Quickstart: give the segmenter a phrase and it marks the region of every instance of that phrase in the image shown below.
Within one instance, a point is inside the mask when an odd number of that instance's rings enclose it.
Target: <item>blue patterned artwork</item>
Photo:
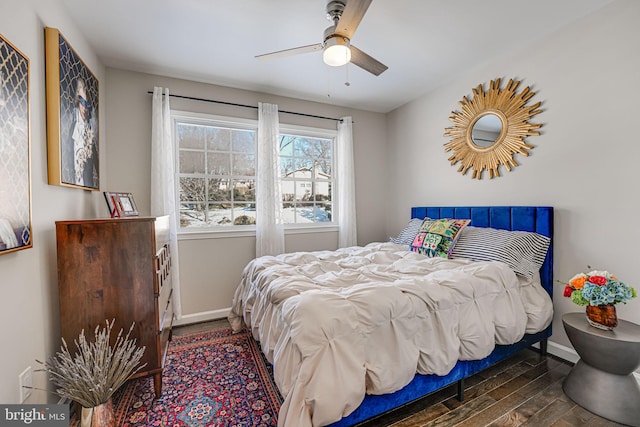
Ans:
[[[47,115],[49,183],[93,190],[99,190],[99,147],[98,114],[99,84],[97,79],[61,34],[55,28],[46,28],[47,98]]]
[[[0,34],[0,255],[32,247],[30,177],[29,85],[29,59]]]

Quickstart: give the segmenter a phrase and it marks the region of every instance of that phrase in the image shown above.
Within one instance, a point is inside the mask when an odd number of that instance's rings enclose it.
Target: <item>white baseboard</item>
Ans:
[[[226,318],[230,312],[230,308],[222,309],[198,313],[183,315],[174,321],[174,326],[179,326],[208,321]]]
[[[547,348],[549,353],[562,359],[570,362],[575,364],[579,359],[579,357],[575,350],[569,347],[564,346],[556,343],[552,341],[548,341],[548,346]]]

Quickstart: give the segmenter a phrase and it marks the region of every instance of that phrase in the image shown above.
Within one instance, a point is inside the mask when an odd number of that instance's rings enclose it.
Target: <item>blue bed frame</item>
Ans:
[[[353,426],[405,405],[457,382],[458,388],[458,399],[463,400],[464,385],[463,380],[497,363],[534,344],[539,343],[541,353],[546,353],[547,339],[552,333],[551,324],[547,329],[538,333],[525,335],[520,342],[510,345],[498,345],[486,359],[472,361],[459,361],[448,375],[443,376],[418,374],[408,385],[395,393],[383,395],[367,395],[361,405],[348,416],[329,426],[333,427]],[[552,238],[545,261],[540,272],[542,285],[552,298],[553,294],[553,230],[554,216],[552,207],[524,206],[480,206],[476,207],[412,207],[411,218],[422,218],[427,217],[435,219],[443,218],[470,219],[472,226],[535,232]]]

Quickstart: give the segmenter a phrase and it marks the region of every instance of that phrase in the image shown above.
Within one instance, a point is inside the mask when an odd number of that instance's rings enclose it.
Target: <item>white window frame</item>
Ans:
[[[284,124],[280,124],[279,130],[281,134],[293,134],[297,136],[302,136],[332,140],[332,177],[331,184],[332,221],[328,223],[312,223],[314,224],[303,223],[285,224],[285,233],[290,232],[309,232],[310,230],[323,231],[327,231],[338,230],[339,218],[337,218],[337,191],[340,191],[336,187],[335,183],[336,165],[336,146],[337,130],[333,130],[316,128]]]
[[[285,234],[301,234],[338,231],[339,227],[339,218],[337,218],[337,189],[335,184],[336,164],[336,146],[337,130],[318,128],[280,123],[280,132],[284,134],[292,134],[298,136],[305,136],[332,140],[332,183],[331,187],[332,221],[327,223],[303,223],[285,224]],[[177,110],[171,110],[172,135],[176,162],[175,191],[177,214],[179,218],[180,203],[179,174],[179,148],[177,142],[177,133],[176,122],[181,121],[195,124],[227,127],[258,131],[258,121],[254,119],[246,119]],[[181,240],[191,240],[234,237],[255,237],[256,229],[255,225],[233,225],[222,227],[178,228],[178,235]],[[256,185],[258,185],[256,175]]]

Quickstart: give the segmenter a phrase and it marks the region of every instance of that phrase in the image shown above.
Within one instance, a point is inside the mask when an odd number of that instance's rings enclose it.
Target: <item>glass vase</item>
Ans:
[[[618,322],[615,305],[611,304],[601,305],[596,306],[586,305],[586,313],[589,324],[594,327],[605,330],[611,330],[617,326]]]

